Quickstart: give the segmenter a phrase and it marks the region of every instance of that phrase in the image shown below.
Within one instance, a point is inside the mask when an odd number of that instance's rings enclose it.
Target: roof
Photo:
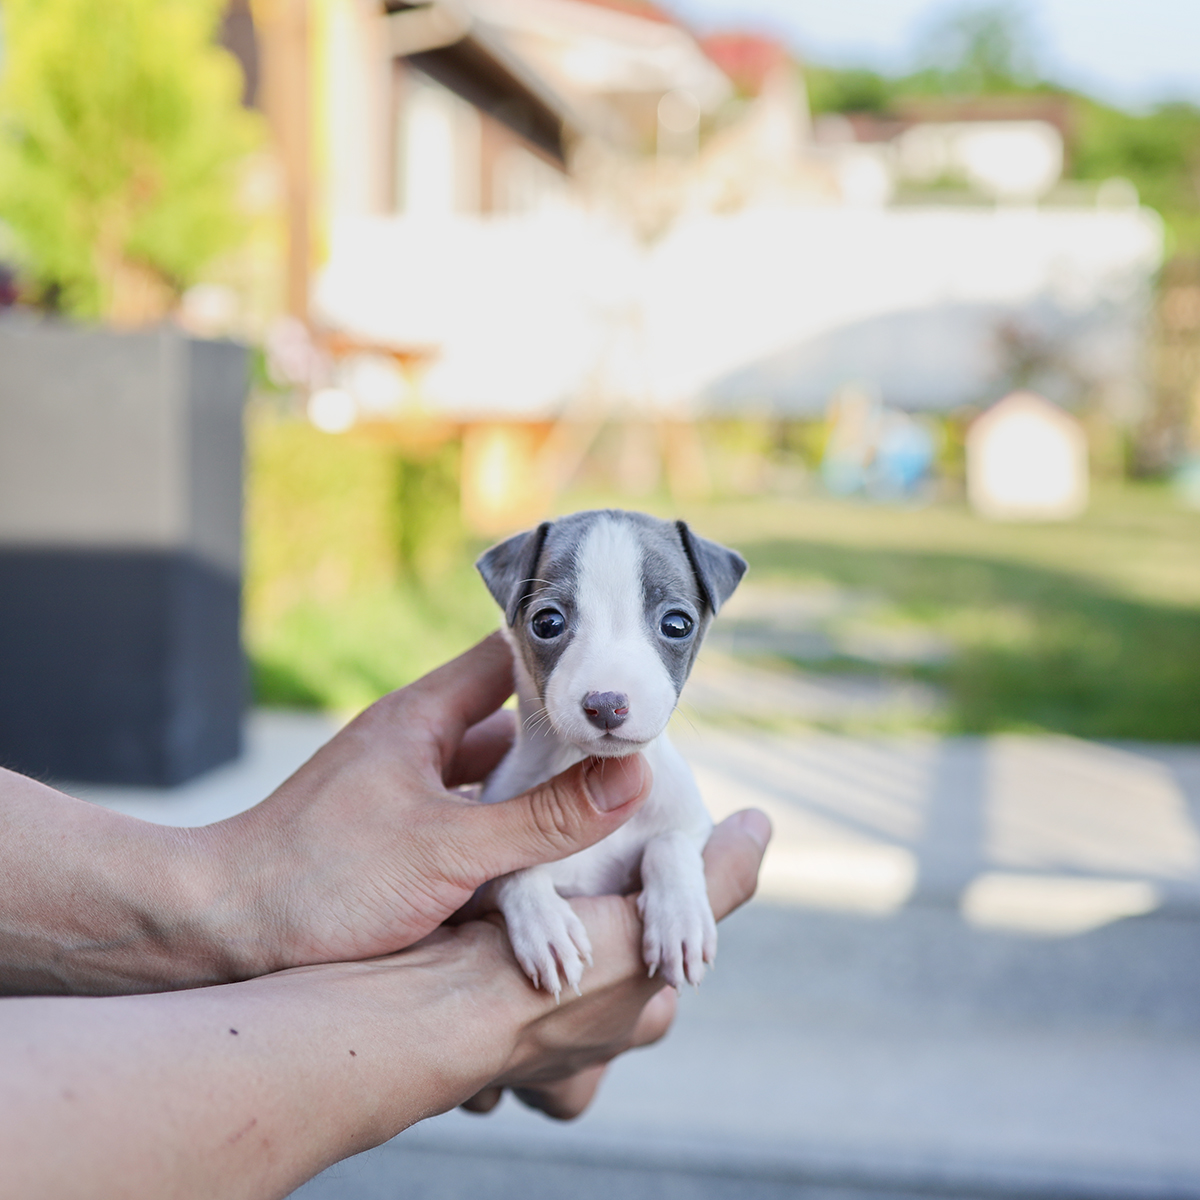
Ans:
[[[639,144],[638,123],[643,108],[663,93],[681,89],[693,95],[703,112],[713,112],[730,93],[730,81],[685,26],[651,0],[381,0],[392,30],[393,52],[504,125],[560,165],[565,165],[569,143],[584,132],[615,144]],[[780,46],[752,36],[736,41],[752,82],[786,57]]]
[[[1031,416],[1043,422],[1043,427],[1075,436],[1081,427],[1077,419],[1058,405],[1035,392],[1027,390],[1019,390],[1006,395],[989,406],[972,424],[968,436],[974,438],[988,435],[991,430],[1012,419],[1025,420]]]
[[[666,24],[676,25],[681,24],[673,17],[647,0],[577,0],[577,2],[613,10],[644,19]]]
[[[1013,121],[1042,120],[1057,127],[1065,140],[1069,141],[1074,130],[1074,105],[1069,97],[1051,94],[1020,94],[1008,96],[987,96],[960,98],[948,97],[913,97],[897,100],[893,106],[896,116],[910,123],[939,123],[985,121]]]
[[[720,32],[702,39],[700,45],[707,55],[733,82],[740,91],[757,96],[770,74],[791,62],[790,53],[781,42],[762,35],[742,32]]]
[[[525,62],[509,51],[502,41],[490,35],[457,0],[384,0],[383,7],[393,28],[393,42],[398,55],[454,93],[511,130],[561,166],[566,164],[568,140],[579,124],[569,104]],[[411,52],[404,51],[406,32],[411,27],[417,38],[412,44],[421,47]]]

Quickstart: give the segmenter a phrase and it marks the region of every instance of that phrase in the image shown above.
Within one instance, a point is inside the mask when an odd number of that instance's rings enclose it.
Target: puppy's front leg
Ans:
[[[496,905],[505,918],[509,939],[520,964],[536,987],[542,987],[558,998],[561,992],[560,973],[568,985],[578,992],[585,962],[591,966],[592,954],[586,930],[570,905],[557,891],[546,868],[535,867],[500,877],[491,886]]]
[[[716,925],[708,899],[701,852],[694,839],[679,830],[652,838],[646,845],[641,864],[643,889],[636,902],[643,921],[643,956],[652,976],[659,968],[670,986],[679,988],[685,979],[694,985],[702,981],[706,966],[715,960],[717,940]]]

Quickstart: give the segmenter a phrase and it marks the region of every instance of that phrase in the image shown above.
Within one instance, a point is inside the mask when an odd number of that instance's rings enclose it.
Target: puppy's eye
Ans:
[[[664,615],[660,624],[661,632],[667,637],[677,639],[687,637],[693,629],[693,621],[687,614],[679,611],[673,611]]]
[[[558,637],[565,631],[566,623],[564,616],[558,611],[551,609],[543,609],[534,615],[531,622],[531,629],[537,637],[546,640]]]

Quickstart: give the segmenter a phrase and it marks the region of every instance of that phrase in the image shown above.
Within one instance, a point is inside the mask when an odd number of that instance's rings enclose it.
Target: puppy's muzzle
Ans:
[[[612,692],[592,692],[585,697],[582,703],[583,711],[590,723],[601,730],[610,731],[622,725],[628,717],[629,709],[628,696],[622,693]]]

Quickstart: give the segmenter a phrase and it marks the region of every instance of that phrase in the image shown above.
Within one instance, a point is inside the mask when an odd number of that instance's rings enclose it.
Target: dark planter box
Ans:
[[[178,783],[240,754],[246,673],[240,638],[242,416],[247,384],[246,351],[235,343],[194,340],[168,327],[130,335],[8,320],[0,323],[0,764],[29,774],[87,781],[164,786]]]

